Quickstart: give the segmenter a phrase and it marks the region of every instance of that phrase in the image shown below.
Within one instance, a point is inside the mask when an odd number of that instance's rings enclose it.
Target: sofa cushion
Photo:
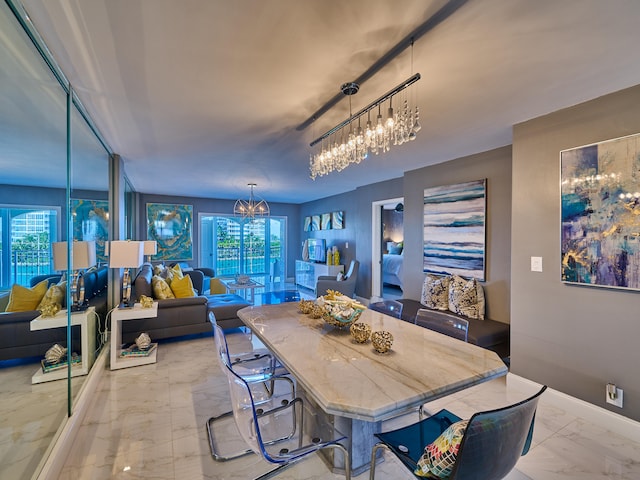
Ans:
[[[25,287],[17,284],[12,285],[9,301],[5,312],[12,312],[31,311],[36,310],[39,304],[46,293],[48,288],[48,280],[45,279],[32,288]]]
[[[483,320],[485,315],[485,302],[483,289],[479,282],[475,279],[464,279],[454,274],[451,278],[449,286],[449,310],[456,314],[465,316],[471,318]]]
[[[141,267],[134,281],[135,293],[137,298],[140,298],[140,296],[144,295],[148,297],[154,298],[152,283],[153,272],[154,270],[150,263],[144,263]]]
[[[190,275],[186,275],[181,278],[174,276],[170,286],[172,292],[175,298],[183,298],[194,297],[197,295],[194,290]]]
[[[160,300],[167,299],[171,299],[176,298],[172,291],[170,287],[164,279],[157,275],[152,277],[153,297]]]
[[[210,294],[225,294],[227,293],[227,289],[223,282],[218,278],[212,278],[210,279],[209,290]]]
[[[238,317],[237,312],[241,309],[251,305],[244,299],[238,295],[232,294],[219,294],[217,295],[213,295],[207,296],[208,300],[208,309],[213,310],[217,321],[236,318]]]
[[[65,286],[58,285],[58,284],[50,286],[42,299],[36,309],[41,311],[46,308],[54,305],[58,305],[61,309],[66,295],[66,282],[64,282]]]
[[[424,279],[421,298],[421,302],[425,307],[441,310],[449,310],[449,292],[451,277],[447,276],[443,277],[427,274]]]

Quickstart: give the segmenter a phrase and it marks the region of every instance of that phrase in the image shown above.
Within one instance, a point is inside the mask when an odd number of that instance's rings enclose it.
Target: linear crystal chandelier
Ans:
[[[249,200],[240,199],[235,202],[234,209],[234,215],[249,219],[252,219],[256,217],[269,216],[270,214],[270,208],[267,202],[259,197],[254,196],[253,188],[258,185],[254,183],[249,183],[250,191]]]
[[[310,175],[313,180],[334,171],[340,171],[354,163],[358,164],[371,153],[376,154],[387,152],[394,146],[401,145],[415,139],[417,132],[421,129],[418,106],[410,107],[406,88],[421,78],[418,72],[355,114],[351,113],[351,96],[358,92],[360,86],[354,82],[346,83],[341,86],[342,93],[349,97],[349,117],[310,143],[311,148],[320,143],[320,151],[310,155]],[[371,119],[371,113],[377,106],[375,121]],[[388,100],[388,105],[385,109],[386,114],[383,118],[382,107]],[[366,121],[362,120],[366,114]]]

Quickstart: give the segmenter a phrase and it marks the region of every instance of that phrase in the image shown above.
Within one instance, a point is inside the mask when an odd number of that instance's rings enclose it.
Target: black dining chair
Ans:
[[[469,321],[463,318],[443,312],[426,309],[419,309],[416,315],[415,322],[418,325],[454,338],[467,342],[468,340]]]
[[[382,301],[371,303],[369,305],[369,309],[371,309],[399,319],[401,319],[402,314],[403,304],[395,300],[382,300]]]
[[[503,478],[514,468],[520,457],[527,453],[531,444],[538,400],[547,387],[543,386],[536,394],[518,403],[498,409],[476,413],[469,419],[456,453],[456,446],[447,452],[438,452],[438,456],[430,463],[430,468],[449,480],[498,480]],[[430,452],[434,445],[443,445],[436,441],[449,427],[462,420],[454,414],[444,409],[432,416],[411,425],[392,431],[374,435],[381,441],[372,449],[370,480],[374,480],[376,459],[379,448],[385,448],[392,452],[417,478],[425,478],[414,474],[422,457],[428,458],[424,448],[429,445]],[[434,474],[431,478],[440,478]],[[451,428],[463,426],[459,424]]]

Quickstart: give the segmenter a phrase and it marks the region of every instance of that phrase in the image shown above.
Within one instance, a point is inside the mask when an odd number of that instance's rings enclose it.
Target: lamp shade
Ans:
[[[89,268],[96,265],[96,252],[95,241],[74,241],[72,244],[72,270],[77,270]],[[55,242],[52,244],[54,261],[54,269],[58,271],[67,270],[68,259],[67,254],[67,241],[63,242]]]
[[[143,256],[144,246],[143,242],[135,241],[111,241],[109,248],[109,268],[135,268],[139,266],[143,263]]]
[[[157,242],[155,241],[149,240],[143,242],[144,244],[144,255],[155,255],[157,252]]]

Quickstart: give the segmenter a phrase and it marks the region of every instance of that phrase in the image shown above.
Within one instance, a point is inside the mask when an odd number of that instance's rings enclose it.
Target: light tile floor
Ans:
[[[196,480],[201,479],[249,479],[268,470],[270,466],[254,455],[223,463],[215,462],[210,456],[205,424],[208,417],[229,410],[228,388],[214,356],[212,336],[193,339],[160,343],[157,364],[105,372],[59,479],[158,479]],[[601,479],[640,479],[640,444],[606,431],[547,404],[542,397],[539,407],[533,446],[529,454],[521,459],[516,469],[506,477],[510,480]],[[476,411],[494,408],[523,399],[524,395],[507,387],[504,379],[498,379],[428,404],[428,411],[435,411],[444,406],[464,418]],[[319,457],[313,456],[281,474],[278,478],[285,480],[324,480],[345,478],[329,472]],[[388,457],[377,471],[377,479],[413,479],[398,462]],[[383,427],[390,429],[417,420],[417,412],[389,422]],[[240,348],[248,335],[238,332],[227,335],[231,349]],[[356,477],[360,480],[368,479],[368,472]]]

